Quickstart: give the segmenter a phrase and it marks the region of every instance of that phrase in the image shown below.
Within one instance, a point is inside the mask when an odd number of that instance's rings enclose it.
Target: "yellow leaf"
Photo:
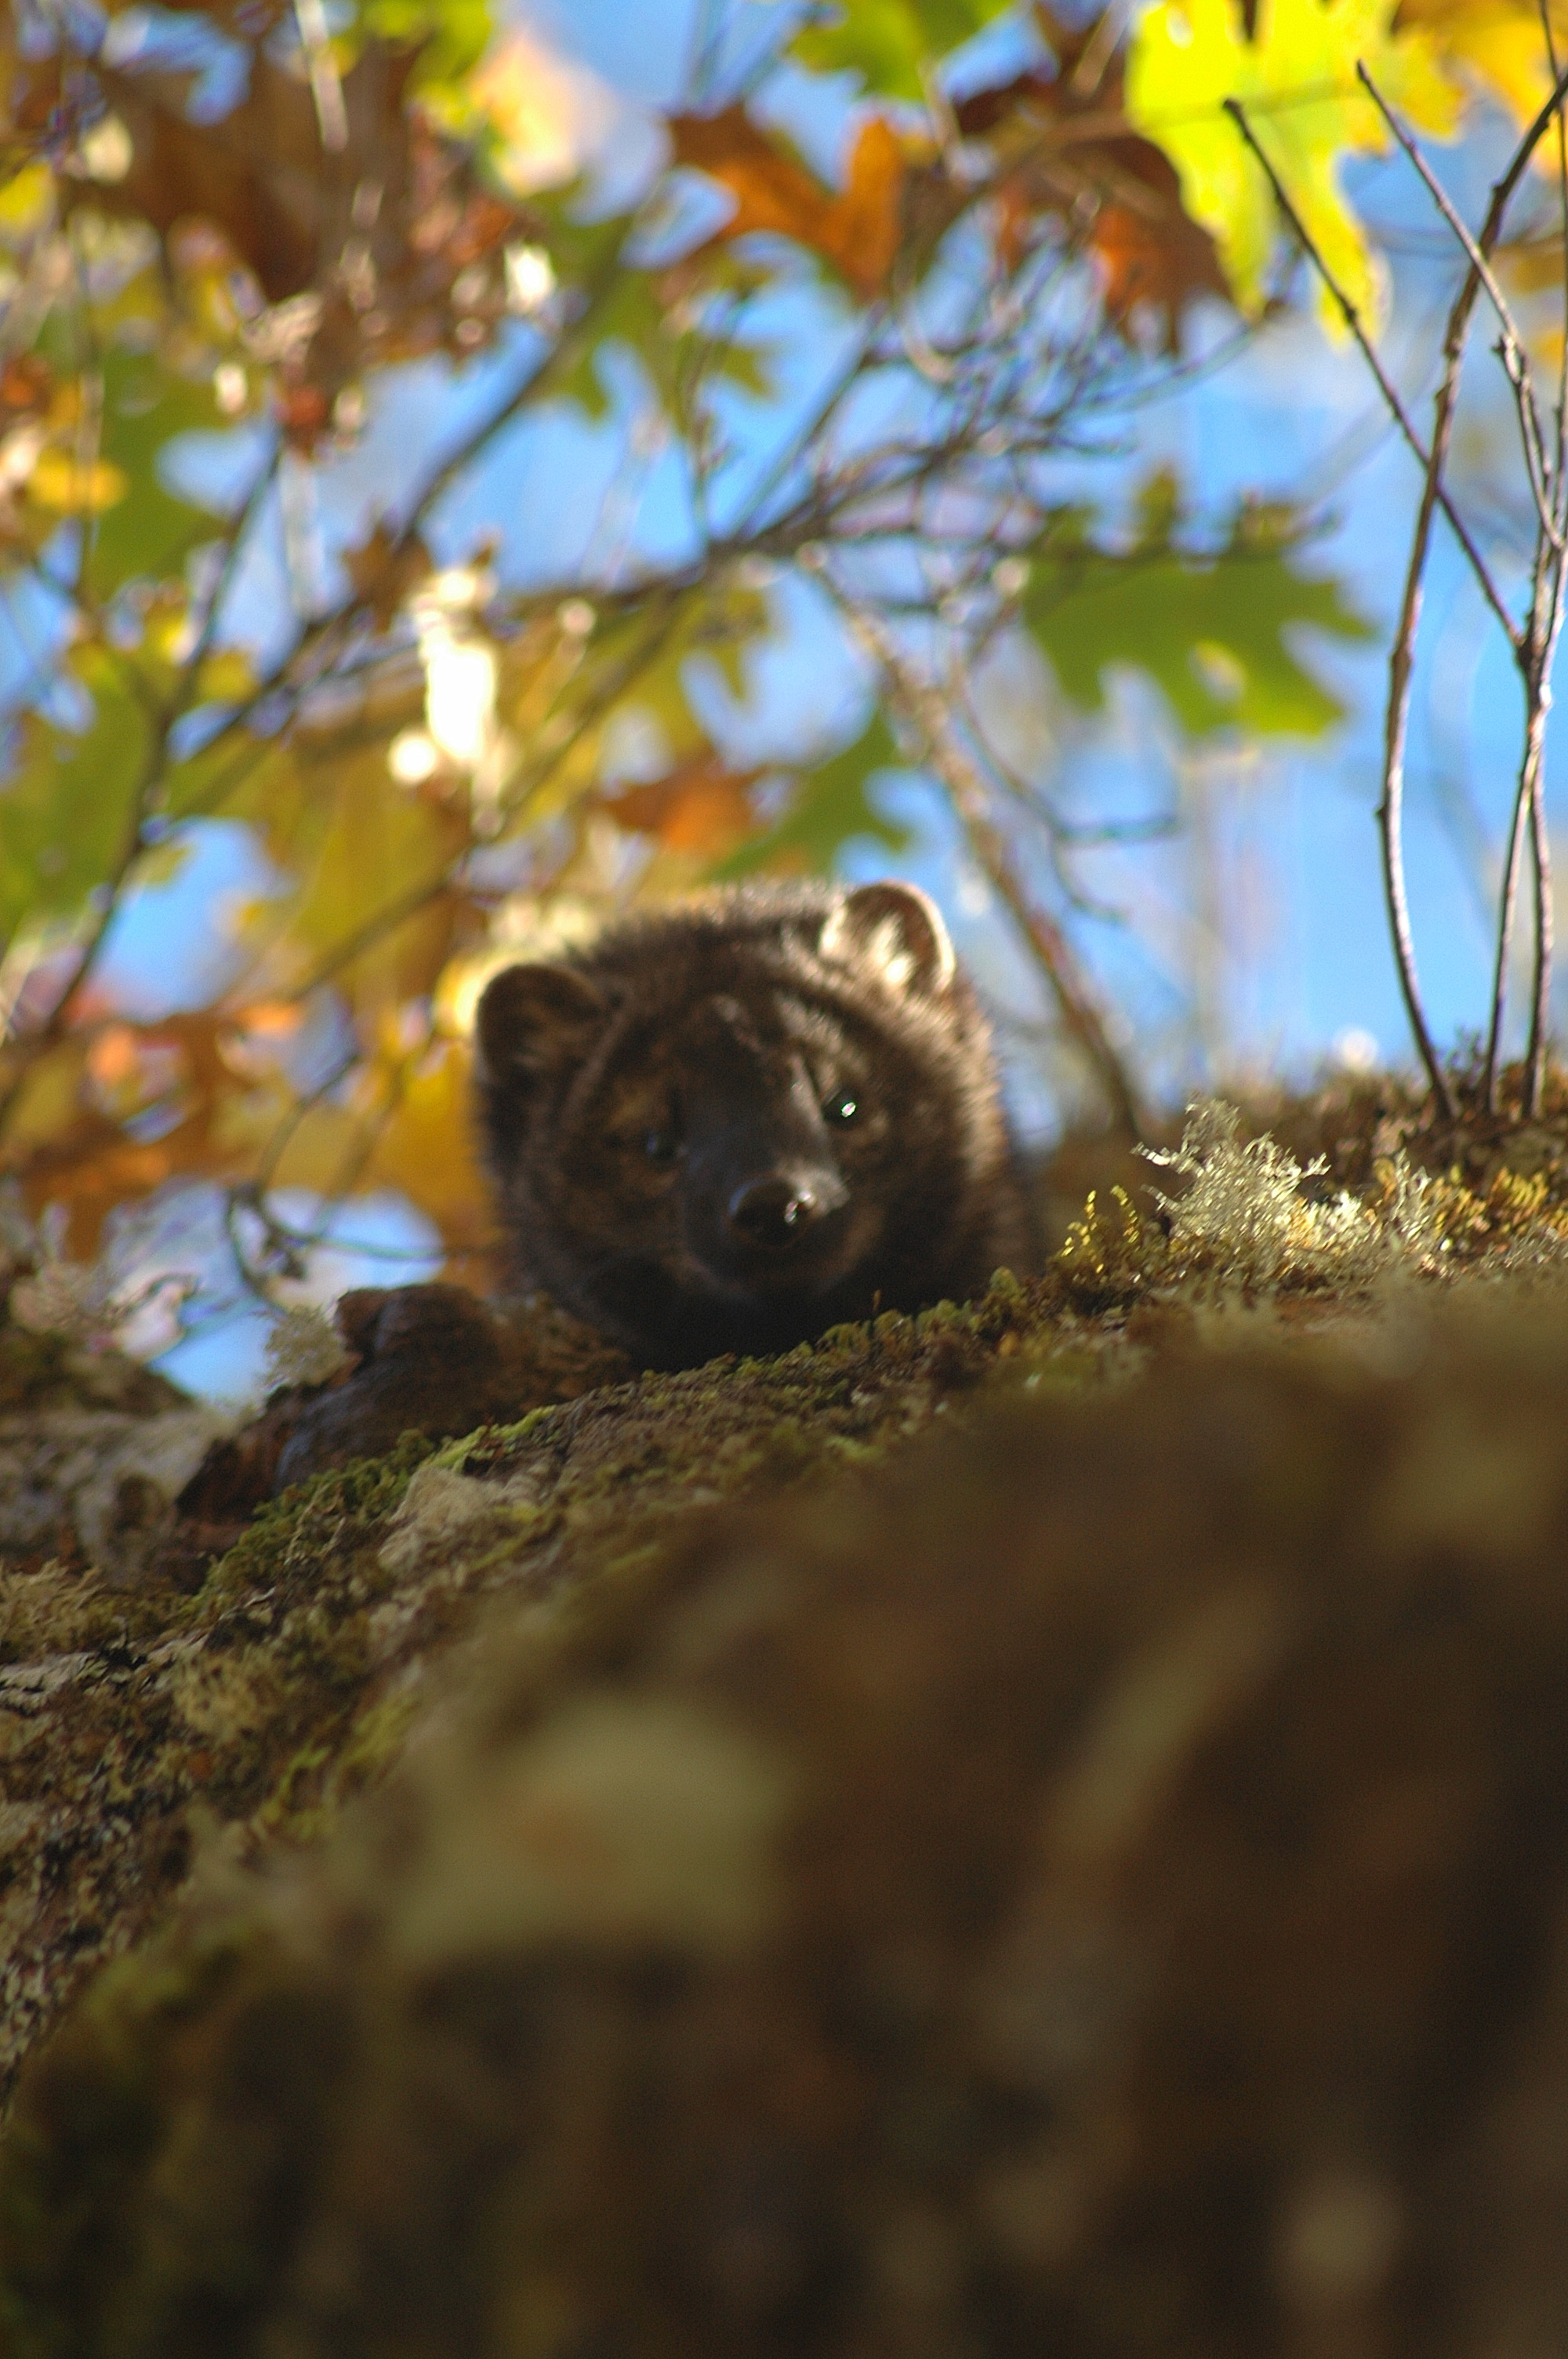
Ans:
[[[399,1075],[391,1113],[377,1132],[364,1176],[364,1184],[398,1188],[437,1223],[448,1247],[465,1253],[481,1252],[492,1236],[495,1226],[490,1191],[477,1156],[472,1116],[471,1054],[467,1040],[438,1039],[420,1060]]]
[[[550,49],[532,33],[517,29],[501,39],[469,79],[465,97],[480,120],[488,123],[497,141],[493,166],[509,190],[520,196],[568,181],[580,170],[613,116],[613,103],[606,87],[589,71]]]
[[[29,495],[37,504],[62,513],[101,512],[117,504],[125,495],[129,485],[124,471],[107,461],[97,461],[83,467],[67,452],[48,449],[38,456],[27,484]]]
[[[1384,294],[1381,268],[1339,183],[1344,158],[1352,153],[1382,152],[1390,145],[1387,126],[1354,77],[1357,61],[1364,61],[1388,101],[1419,129],[1444,137],[1456,128],[1461,95],[1443,71],[1433,37],[1419,27],[1393,31],[1390,0],[1259,0],[1255,38],[1247,38],[1236,0],[1156,0],[1133,34],[1126,81],[1127,114],[1134,125],[1168,153],[1180,177],[1184,210],[1215,237],[1234,298],[1244,311],[1258,311],[1281,224],[1268,181],[1222,108],[1226,98],[1238,99],[1327,266],[1371,327],[1380,319]],[[1344,334],[1342,322],[1320,288],[1319,312],[1331,334]]]
[[[274,1187],[308,1189],[324,1196],[336,1196],[362,1165],[365,1144],[362,1125],[347,1110],[328,1102],[312,1106],[288,1135],[270,1174]]]
[[[86,1044],[79,1038],[69,1038],[51,1052],[38,1058],[26,1071],[10,1109],[5,1128],[5,1168],[24,1167],[30,1155],[55,1143],[70,1130],[80,1113]]]
[[[1461,68],[1499,97],[1520,127],[1531,120],[1548,95],[1552,82],[1538,0],[1400,0],[1400,25],[1422,27],[1443,60]],[[1551,11],[1560,57],[1568,52],[1568,13],[1559,2]],[[1557,170],[1555,139],[1549,136],[1536,150],[1536,164],[1553,173]]]
[[[0,183],[0,244],[20,245],[46,226],[53,212],[54,195],[53,175],[46,163],[38,161],[27,164]]]
[[[243,649],[221,647],[206,658],[200,669],[197,685],[199,699],[219,701],[237,701],[246,695],[254,684],[254,668]]]
[[[468,848],[467,826],[459,811],[437,799],[401,793],[388,780],[384,743],[374,737],[368,745],[317,757],[312,746],[303,770],[321,831],[305,860],[306,877],[288,929],[312,963],[321,955],[337,958],[351,942],[360,947],[337,978],[361,1018],[372,1024],[376,1012],[427,992],[449,955],[456,895],[441,884],[442,871]]]

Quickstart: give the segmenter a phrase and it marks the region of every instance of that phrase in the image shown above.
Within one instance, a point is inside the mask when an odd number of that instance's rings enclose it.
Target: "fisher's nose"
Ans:
[[[730,1195],[727,1208],[727,1224],[739,1240],[753,1250],[779,1251],[801,1242],[830,1208],[826,1200],[828,1191],[823,1184],[798,1175],[773,1172],[743,1181]]]

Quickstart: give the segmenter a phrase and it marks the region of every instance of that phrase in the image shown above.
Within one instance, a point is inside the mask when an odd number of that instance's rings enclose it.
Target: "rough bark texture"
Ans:
[[[679,2354],[1292,2359],[1305,2354],[1524,2359],[1568,2346],[1568,1354],[1563,1220],[1531,1180],[1503,1172],[1482,1195],[1387,1167],[1358,1206],[1313,1201],[1296,1168],[1216,1122],[1189,1133],[1184,1196],[1157,1221],[1091,1214],[1039,1285],[834,1335],[785,1358],[608,1387],[444,1450],[416,1440],[278,1501],[191,1590],[148,1566],[118,1586],[75,1550],[11,1574],[5,1591],[5,2039],[19,2073],[0,2162],[0,2335],[18,2356]]]

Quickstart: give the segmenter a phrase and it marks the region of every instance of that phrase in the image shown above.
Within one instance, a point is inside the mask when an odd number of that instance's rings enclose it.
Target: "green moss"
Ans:
[[[353,1715],[322,1786],[323,1820],[329,1824],[345,1801],[386,1773],[395,1762],[423,1701],[417,1685],[411,1683],[390,1693],[379,1693],[374,1701]]]
[[[1556,1919],[1568,1865],[1568,1600],[1563,1592],[1568,1354],[1560,1319],[1514,1286],[1429,1293],[1394,1352],[1266,1316],[1195,1322],[1137,1387],[1062,1382],[1028,1288],[730,1375],[753,1404],[797,1403],[816,1363],[836,1479],[691,1516],[645,1473],[654,1425],[691,1451],[726,1384],[704,1370],[475,1443],[487,1489],[527,1480],[536,1496],[513,1589],[437,1680],[417,1745],[292,1867],[214,1881],[94,1992],[28,2071],[0,2170],[0,2264],[21,2359],[247,2359],[257,2351],[375,2352],[389,2359],[604,2349],[632,2359],[730,2351],[816,2359],[852,2350],[1100,2353],[1138,2359],[1427,2345],[1435,2316],[1465,2352],[1504,2346],[1493,2322],[1525,2319],[1562,2348],[1568,2271],[1557,2206],[1568,1995]],[[393,1756],[414,1709],[410,1662],[338,1752]],[[992,1381],[933,1396],[931,1373],[990,1327]],[[413,1582],[416,1516],[453,1531],[451,1495],[428,1483],[399,1510]],[[296,1832],[319,1765],[298,1753],[287,1818]],[[896,1440],[941,1401],[949,1434]]]
[[[1147,1288],[1165,1266],[1166,1256],[1160,1231],[1138,1212],[1125,1189],[1119,1186],[1110,1190],[1113,1211],[1102,1207],[1091,1190],[1081,1219],[1070,1224],[1065,1241],[1051,1265],[1066,1305],[1090,1316],[1130,1302]]]
[[[1225,1306],[1239,1300],[1265,1322],[1363,1318],[1376,1311],[1391,1274],[1434,1290],[1454,1277],[1551,1273],[1563,1263],[1568,1211],[1548,1170],[1419,1169],[1408,1142],[1368,1159],[1355,1196],[1336,1194],[1304,1147],[1261,1148],[1212,1110],[1188,1126],[1162,1218],[1141,1212],[1125,1189],[1092,1200],[1044,1275],[1028,1282],[1000,1272],[979,1300],[843,1327],[784,1356],[604,1385],[441,1449],[408,1435],[386,1457],[325,1474],[268,1506],[191,1596],[156,1577],[118,1592],[92,1571],[58,1564],[7,1584],[0,1608],[0,1651],[40,1680],[40,1706],[0,1767],[5,1804],[30,1831],[7,1897],[11,1939],[0,2018],[0,2080],[5,2081],[95,1967],[151,1932],[185,1876],[191,1807],[231,1822],[252,1851],[301,1850],[329,1836],[345,1803],[393,1767],[416,1706],[494,1595],[541,1604],[538,1644],[548,1649],[645,1589],[697,1507],[784,1492],[826,1466],[867,1481],[914,1436],[965,1419],[996,1390],[1021,1392],[1043,1408],[1089,1401],[1168,1354],[1226,1342]],[[1275,1474],[1279,1512],[1290,1512],[1298,1475]],[[445,1495],[413,1481],[424,1467],[451,1479]]]
[[[231,1984],[256,1938],[232,1915],[222,1925],[189,1930],[179,1942],[119,1961],[101,1973],[51,2047],[33,2086],[29,2114],[8,2133],[0,2179],[0,2331],[8,2359],[76,2359],[99,2346],[99,2330],[139,2271],[142,2229],[134,2195],[168,2132],[168,2114],[160,2084],[172,2046]]]
[[[264,1506],[236,1545],[213,1566],[187,1614],[191,1625],[204,1625],[222,1601],[255,1589],[290,1583],[307,1570],[313,1582],[319,1581],[322,1566],[362,1548],[394,1514],[416,1467],[436,1451],[438,1445],[424,1435],[409,1433],[386,1456],[325,1472]]]

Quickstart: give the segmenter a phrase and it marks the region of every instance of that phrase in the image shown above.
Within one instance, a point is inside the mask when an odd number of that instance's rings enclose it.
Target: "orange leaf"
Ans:
[[[35,354],[19,354],[9,358],[0,369],[0,408],[12,414],[36,412],[49,407],[52,383],[49,367],[42,358]]]
[[[1174,174],[1166,165],[1170,179],[1164,205],[1102,200],[1087,240],[1099,269],[1108,317],[1119,326],[1125,325],[1140,306],[1163,316],[1166,348],[1174,349],[1177,321],[1187,301],[1200,292],[1224,293],[1213,243],[1181,210]],[[1166,160],[1151,149],[1150,158],[1162,166]]]
[[[737,211],[718,235],[727,241],[758,230],[780,234],[813,249],[832,266],[863,299],[870,299],[884,288],[900,243],[905,160],[896,134],[884,119],[873,115],[861,127],[850,157],[846,186],[841,195],[830,191],[799,163],[773,144],[737,104],[711,116],[676,115],[669,123],[676,159],[703,171],[731,191]]]
[[[690,758],[663,777],[626,789],[606,801],[606,810],[618,825],[632,832],[654,835],[665,849],[695,854],[708,861],[722,857],[752,833],[757,821],[746,791],[762,773],[728,771],[717,755],[709,751]]]
[[[74,1256],[92,1257],[104,1218],[117,1204],[152,1191],[171,1177],[237,1178],[253,1162],[258,1141],[232,1118],[243,1093],[223,1060],[224,1020],[211,1013],[196,1013],[143,1025],[118,1020],[69,1038],[52,1059],[75,1085],[59,1096],[49,1129],[36,1131],[15,1163],[27,1203],[36,1212],[50,1201],[63,1203],[69,1213],[68,1249]],[[149,1139],[128,1136],[124,1123],[166,1110],[168,1126]]]
[[[821,249],[861,296],[868,299],[886,288],[901,239],[904,157],[896,134],[883,117],[873,115],[863,124],[852,150],[845,191],[830,211],[827,239]]]
[[[1075,70],[1098,19],[1090,18],[1076,32],[1049,18],[1045,27],[1059,61],[1054,79],[1033,71],[1002,87],[974,92],[955,109],[963,136],[988,143],[1000,166],[992,196],[992,236],[1003,267],[1014,269],[1029,248],[1031,221],[1048,215],[1081,225],[1082,241],[1098,267],[1108,318],[1123,327],[1141,308],[1158,316],[1167,349],[1174,349],[1181,313],[1201,293],[1226,294],[1226,285],[1212,240],[1183,210],[1175,168],[1158,147],[1122,128],[1120,57],[1109,58],[1087,87],[1079,89]]]

